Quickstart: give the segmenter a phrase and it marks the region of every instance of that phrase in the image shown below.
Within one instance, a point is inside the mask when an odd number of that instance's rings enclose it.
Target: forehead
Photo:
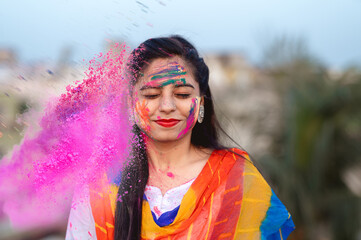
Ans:
[[[179,57],[170,57],[172,58],[160,59],[156,59],[151,62],[148,66],[143,73],[143,77],[141,78],[139,82],[141,85],[146,84],[152,82],[161,82],[166,81],[176,84],[181,82],[184,83],[198,84],[193,77],[193,75],[190,69],[184,60]]]

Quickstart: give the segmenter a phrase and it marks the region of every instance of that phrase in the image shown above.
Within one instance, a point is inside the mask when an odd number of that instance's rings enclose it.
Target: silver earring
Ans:
[[[198,122],[201,123],[203,122],[204,116],[204,107],[202,104],[199,109]]]

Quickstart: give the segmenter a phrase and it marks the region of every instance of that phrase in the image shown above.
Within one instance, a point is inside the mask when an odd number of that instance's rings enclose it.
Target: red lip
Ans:
[[[156,120],[155,122],[160,125],[164,127],[168,127],[168,128],[176,125],[180,120],[174,119],[158,119],[160,120]]]

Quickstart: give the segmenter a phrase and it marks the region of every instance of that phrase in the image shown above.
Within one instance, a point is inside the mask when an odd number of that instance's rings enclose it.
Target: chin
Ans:
[[[160,136],[148,135],[149,138],[156,142],[166,143],[169,142],[174,142],[180,140],[179,137],[177,140],[177,136]]]
[[[149,131],[145,131],[143,127],[142,131],[147,135],[147,137],[150,139],[155,142],[165,143],[170,142],[168,143],[175,142],[176,142],[186,137],[191,134],[192,131],[189,131],[185,134],[179,137],[180,132],[184,129],[184,125],[176,129],[167,129],[169,130],[161,129],[157,129],[156,127],[152,127],[153,130]]]
[[[164,143],[171,142],[176,142],[183,139],[189,135],[189,133],[184,135],[180,137],[178,137],[179,133],[177,132],[171,134],[167,133],[169,134],[147,134],[147,136],[151,139],[156,142]]]

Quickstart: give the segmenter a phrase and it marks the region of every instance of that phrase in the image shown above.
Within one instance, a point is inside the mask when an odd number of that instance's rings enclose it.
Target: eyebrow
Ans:
[[[148,89],[160,89],[161,88],[159,85],[159,87],[147,85],[145,85],[141,87],[140,90],[141,91]]]
[[[175,88],[184,87],[190,87],[194,89],[194,86],[188,83],[184,83],[186,84],[179,84],[175,85]]]
[[[140,90],[141,91],[148,89],[160,89],[164,86],[157,86],[145,85],[141,87]],[[177,84],[176,83],[175,88],[185,87],[189,87],[194,89],[194,86],[188,83],[184,83],[186,84]]]

